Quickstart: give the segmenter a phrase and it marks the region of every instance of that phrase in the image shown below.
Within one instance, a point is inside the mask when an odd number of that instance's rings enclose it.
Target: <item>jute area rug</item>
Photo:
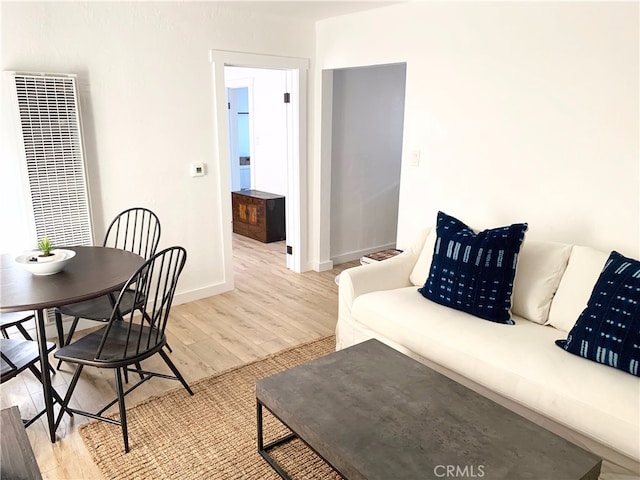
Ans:
[[[257,380],[330,353],[335,350],[335,337],[331,336],[280,352],[263,359],[231,369],[190,384],[194,393],[192,397],[181,387],[145,401],[127,410],[129,432],[130,452],[125,455],[120,427],[99,421],[93,421],[80,426],[80,433],[95,463],[107,479],[246,479],[275,480],[280,478],[257,452],[255,384]],[[272,454],[294,479],[337,479],[341,478],[301,441],[296,440],[273,450]],[[265,410],[265,443],[289,432]]]

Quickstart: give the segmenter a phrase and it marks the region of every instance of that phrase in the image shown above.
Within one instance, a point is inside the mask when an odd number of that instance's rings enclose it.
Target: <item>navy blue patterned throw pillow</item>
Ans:
[[[640,377],[640,262],[626,257],[617,252],[612,251],[594,287],[587,305],[570,331],[566,340],[557,340],[556,344],[567,351],[593,361],[613,367]]]
[[[495,322],[514,325],[510,315],[511,299],[518,255],[528,225],[523,223],[487,230],[477,233],[459,220],[439,211],[436,226],[437,237],[430,272],[423,287],[418,290],[424,297],[437,303]]]

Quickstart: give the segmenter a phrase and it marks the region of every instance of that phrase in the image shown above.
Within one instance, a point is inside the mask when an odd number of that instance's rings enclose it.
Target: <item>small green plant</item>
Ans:
[[[41,256],[50,256],[52,255],[51,251],[53,247],[49,238],[47,237],[43,237],[43,238],[39,240],[37,245],[39,250],[43,252]]]

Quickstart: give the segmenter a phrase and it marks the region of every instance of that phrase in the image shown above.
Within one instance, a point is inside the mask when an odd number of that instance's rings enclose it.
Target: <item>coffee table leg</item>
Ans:
[[[278,474],[282,478],[286,480],[291,480],[291,478],[277,463],[268,453],[269,450],[277,446],[292,440],[298,436],[293,433],[289,434],[266,445],[264,445],[263,429],[263,404],[257,399],[257,434],[258,452],[271,466]]]

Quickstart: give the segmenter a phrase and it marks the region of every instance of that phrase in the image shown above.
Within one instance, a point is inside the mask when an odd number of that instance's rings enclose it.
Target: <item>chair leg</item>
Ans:
[[[54,399],[61,407],[61,412],[66,410],[69,416],[73,417],[73,413],[63,406],[63,400],[52,385],[52,395]],[[34,365],[29,365],[29,369],[38,380],[41,381],[41,373],[39,369]],[[37,419],[44,411],[44,410],[38,414],[39,415],[31,420]]]
[[[66,346],[70,344],[73,336],[77,327],[79,321],[79,317],[74,317],[74,319],[67,335],[67,337],[64,344]]]
[[[66,339],[66,340],[63,339],[63,335],[62,331],[58,330],[59,341],[61,346],[65,346],[70,345],[73,334],[74,334],[79,321],[79,317],[75,317],[72,323]],[[62,328],[62,320],[60,315],[60,320],[58,323],[58,317],[60,314],[56,312],[56,325],[60,324],[60,329]],[[56,368],[59,370],[62,362],[62,360],[59,360]]]
[[[149,315],[145,312],[141,310],[143,317],[148,322],[150,326],[153,326],[154,324]],[[168,343],[169,342],[165,343],[165,346],[170,353],[174,352]]]
[[[46,409],[43,409],[30,419],[22,419],[25,429],[31,425],[41,416],[46,412]],[[28,368],[35,376],[42,383],[42,378],[40,370],[36,366],[32,364]]]
[[[60,312],[56,311],[55,312],[55,316],[54,314],[56,326],[58,338],[58,345],[60,348],[65,345],[64,344],[64,333],[63,329],[62,316]]]
[[[16,327],[26,340],[33,341],[33,339],[21,323],[19,323],[15,325]],[[53,367],[54,366],[49,365],[49,371],[53,374],[57,373]],[[4,332],[3,330],[3,334],[5,334],[5,338],[9,338],[6,334],[5,330]],[[35,318],[32,316],[28,318]]]
[[[25,339],[32,341],[33,341],[33,339],[21,323],[19,323],[15,325],[17,329],[18,329]]]
[[[83,369],[85,365],[77,364],[76,369],[73,376],[66,393],[64,399],[62,399],[62,407],[60,411],[55,423],[55,429],[57,429],[62,419],[63,415],[67,408],[69,402],[76,387],[78,380]]]
[[[179,371],[175,366],[166,353],[161,348],[158,352],[169,367],[173,373],[190,395],[194,395],[191,389]]]
[[[121,426],[125,449],[125,453],[129,452],[128,430],[127,425],[126,412],[122,380],[121,369],[116,367],[115,372],[115,377],[117,389],[118,400]]]

